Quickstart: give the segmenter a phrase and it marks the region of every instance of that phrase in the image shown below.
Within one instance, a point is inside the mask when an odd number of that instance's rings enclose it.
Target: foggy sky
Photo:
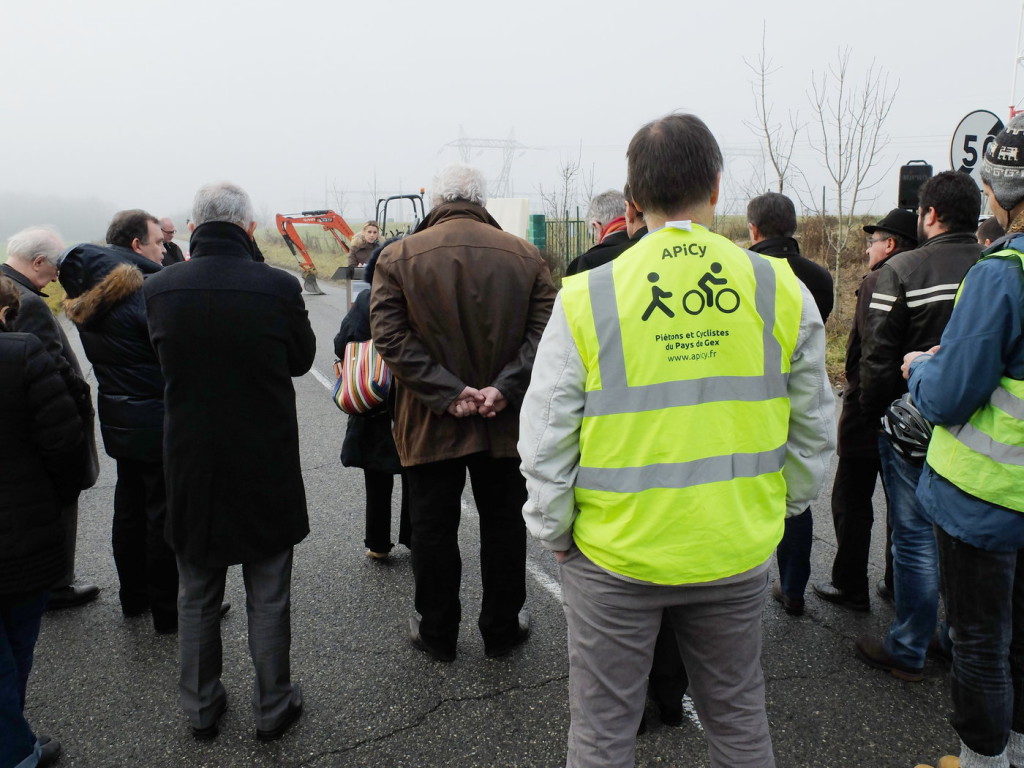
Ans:
[[[516,140],[525,145],[512,164],[513,191],[542,213],[539,191],[556,188],[561,164],[577,159],[596,192],[625,181],[625,147],[639,125],[673,110],[693,111],[708,123],[727,155],[726,205],[743,212],[739,193],[759,152],[758,140],[743,123],[753,117],[750,63],[759,55],[763,24],[775,72],[769,85],[778,121],[797,109],[802,123],[812,118],[807,98],[812,71],[823,71],[847,45],[857,80],[874,59],[900,87],[887,126],[892,139],[883,166],[892,166],[866,209],[883,213],[895,205],[896,166],[911,159],[928,159],[939,171],[949,166],[949,141],[961,117],[975,109],[990,109],[1005,120],[1010,102],[1020,3],[1002,0],[982,4],[866,2],[837,4],[794,0],[704,3],[652,0],[641,4],[541,2],[498,3],[391,0],[376,3],[183,0],[173,2],[37,0],[6,4],[0,15],[2,95],[0,201],[22,201],[0,212],[0,237],[27,223],[61,223],[61,210],[82,201],[89,215],[138,206],[158,215],[185,215],[198,185],[220,179],[235,181],[252,193],[259,217],[339,204],[350,223],[373,215],[373,196],[428,188],[437,169],[460,157],[448,144],[461,136]],[[794,158],[814,189],[824,182],[806,130]],[[499,150],[479,150],[471,161],[495,177],[503,161]],[[75,220],[75,237],[101,236],[107,220],[99,221],[92,236]]]

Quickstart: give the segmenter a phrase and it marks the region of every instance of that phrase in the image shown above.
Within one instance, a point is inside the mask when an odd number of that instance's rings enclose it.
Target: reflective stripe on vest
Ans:
[[[967,493],[994,504],[1024,512],[1024,382],[1004,376],[986,403],[973,414],[966,424],[934,428],[927,455],[927,462],[937,473]],[[1015,250],[1004,250],[984,257],[1020,260],[1024,269],[1024,255]],[[961,286],[961,292],[971,276],[969,272]]]
[[[581,459],[576,481],[577,516],[573,534],[582,551],[601,567],[632,578],[663,584],[697,583],[730,576],[756,566],[768,558],[781,537],[785,508],[785,485],[780,473],[785,460],[789,413],[787,391],[789,364],[796,343],[802,306],[801,290],[786,261],[743,251],[724,238],[695,226],[694,231],[660,230],[646,237],[615,262],[564,282],[562,299],[569,325],[588,373],[580,441]],[[669,254],[681,248],[690,250],[678,259]]]

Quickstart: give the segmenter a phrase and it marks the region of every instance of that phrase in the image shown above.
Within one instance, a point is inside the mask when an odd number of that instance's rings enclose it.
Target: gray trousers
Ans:
[[[636,736],[645,703],[646,686],[663,609],[668,609],[690,683],[689,690],[706,735],[713,768],[773,768],[775,764],[765,708],[765,688],[761,663],[761,616],[766,592],[767,572],[760,568],[755,575],[723,584],[700,586],[665,586],[625,581],[599,568],[574,547],[561,567],[564,611],[567,619],[571,718],[566,768],[634,768]]]
[[[268,730],[279,726],[293,700],[297,705],[302,694],[290,681],[290,590],[293,550],[289,548],[262,560],[242,564],[246,596],[249,647],[256,674],[252,700],[257,729]],[[210,568],[196,565],[178,557],[179,582],[178,605],[180,668],[179,688],[181,704],[192,726],[200,729],[212,725],[227,703],[227,694],[220,679],[222,670],[222,649],[220,629],[220,611],[225,589],[226,567]]]

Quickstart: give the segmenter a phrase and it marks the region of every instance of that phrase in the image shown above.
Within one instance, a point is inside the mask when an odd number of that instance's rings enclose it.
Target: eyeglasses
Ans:
[[[172,236],[176,233],[176,229],[169,230],[164,229],[160,230],[165,234],[168,235],[172,235]]]
[[[866,241],[866,246],[871,247],[874,243],[879,242],[884,242],[890,239],[890,237],[868,237]]]

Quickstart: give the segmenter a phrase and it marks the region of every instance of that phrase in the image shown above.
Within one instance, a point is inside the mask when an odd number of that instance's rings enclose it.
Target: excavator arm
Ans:
[[[296,224],[311,225],[318,225],[330,233],[346,254],[350,249],[348,243],[354,237],[354,233],[343,217],[332,210],[321,210],[317,211],[305,211],[299,214],[276,214],[277,228],[302,271],[304,288],[310,294],[323,294],[316,282],[316,268],[304,244],[295,227]]]

